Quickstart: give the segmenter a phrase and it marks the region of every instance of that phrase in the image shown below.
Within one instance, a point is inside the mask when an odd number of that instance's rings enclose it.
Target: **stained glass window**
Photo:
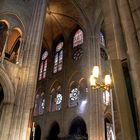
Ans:
[[[48,58],[48,52],[46,51],[42,54],[40,66],[39,75],[38,79],[41,80],[45,78],[46,78],[47,66],[48,61],[47,56]]]
[[[34,112],[34,116],[41,115],[44,113],[45,105],[45,101],[44,92],[40,93],[42,94],[37,94],[35,99]]]
[[[78,103],[79,95],[79,91],[77,87],[73,87],[70,91],[69,98],[69,106],[76,106]]]
[[[54,61],[54,66],[53,73],[57,73],[57,72],[62,70],[63,64],[63,42],[61,42],[57,45],[56,49]]]
[[[56,96],[56,110],[60,110],[62,106],[62,94],[58,93]]]
[[[103,102],[105,105],[109,105],[110,103],[110,94],[107,90],[103,92]]]
[[[44,113],[45,105],[45,103],[44,92],[42,92],[39,99],[39,113],[40,115]]]
[[[83,44],[83,31],[80,29],[78,29],[75,34],[73,40],[73,47],[75,47],[79,45]]]
[[[36,116],[38,115],[39,105],[39,94],[37,94],[35,98],[34,111],[33,115],[34,113],[34,116]]]
[[[102,32],[100,32],[99,36],[100,40],[100,44],[104,46],[105,46],[105,40],[104,36]]]
[[[106,121],[105,127],[106,125],[106,140],[114,140],[113,126],[111,123],[107,122]]]
[[[51,110],[49,111],[53,111],[51,112],[61,110],[62,104],[62,97],[63,99],[61,92],[56,90],[53,90],[51,97]]]

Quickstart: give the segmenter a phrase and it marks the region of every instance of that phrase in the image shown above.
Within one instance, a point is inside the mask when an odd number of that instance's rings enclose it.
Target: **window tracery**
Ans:
[[[76,85],[72,85],[70,89],[69,98],[69,106],[72,107],[77,105],[79,100],[79,90],[77,86]]]
[[[45,99],[44,92],[40,92],[42,93],[37,93],[35,99],[34,110],[34,114],[33,112],[34,116],[42,115],[44,113],[45,107]]]
[[[105,105],[109,105],[110,103],[110,94],[106,89],[103,93],[103,102]]]
[[[61,110],[62,106],[62,102],[63,96],[62,97],[61,87],[60,86],[57,88],[52,90],[51,93],[51,100],[50,98],[51,102],[51,106],[50,111],[53,111],[51,112],[56,111],[57,111]]]
[[[105,119],[105,128],[106,134],[105,134],[106,136],[106,140],[114,140],[113,126],[113,124],[107,119]]]
[[[75,34],[73,38],[73,47],[75,47],[79,45],[83,44],[83,31],[80,29],[78,29]]]
[[[83,31],[80,29],[78,29],[75,33],[73,39],[73,58],[75,61],[79,60],[82,56],[83,55],[83,51],[81,47],[78,47],[83,44]]]
[[[63,64],[63,42],[60,42],[57,46],[56,48],[54,62],[54,66],[53,73],[57,73],[57,72],[62,70]]]
[[[42,55],[41,60],[39,72],[39,76],[38,79],[41,80],[45,78],[46,78],[47,69],[48,59],[47,60],[48,56],[48,52],[46,50]]]

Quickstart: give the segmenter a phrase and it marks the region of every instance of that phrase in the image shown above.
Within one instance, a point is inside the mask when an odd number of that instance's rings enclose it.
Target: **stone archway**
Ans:
[[[2,109],[2,105],[4,98],[4,94],[3,89],[0,83],[0,117],[1,119]]]
[[[4,98],[3,88],[2,87],[0,83],[0,105],[1,105]]]
[[[30,134],[30,140],[41,140],[41,129],[40,125],[37,124],[37,123],[33,123],[35,124],[33,125],[32,130]]]
[[[60,140],[58,136],[60,132],[60,127],[57,121],[54,121],[51,126],[48,137],[47,136],[47,140]]]
[[[14,97],[15,99],[14,90],[12,83],[10,79],[4,70],[0,66],[0,82],[1,90],[2,94],[0,98],[1,98],[0,101],[1,105],[0,108],[1,112],[0,119],[0,139],[8,139],[9,135],[10,126],[11,124],[12,114],[14,103]]]
[[[75,140],[81,139],[84,140],[88,140],[88,137],[86,125],[85,121],[80,117],[78,116],[79,117],[74,118],[72,122],[71,123],[69,130],[69,133],[70,139]]]
[[[109,118],[105,118],[104,120],[105,126],[105,140],[114,139],[113,125],[111,120]]]

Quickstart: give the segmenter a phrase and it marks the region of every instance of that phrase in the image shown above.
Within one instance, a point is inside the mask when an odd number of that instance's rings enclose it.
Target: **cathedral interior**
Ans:
[[[0,0],[0,140],[139,140],[140,138],[140,44],[140,0]]]

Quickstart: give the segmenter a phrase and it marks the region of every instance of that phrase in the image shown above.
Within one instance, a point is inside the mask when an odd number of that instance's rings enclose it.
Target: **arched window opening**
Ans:
[[[71,139],[77,139],[84,140],[88,140],[88,137],[86,125],[85,121],[80,117],[76,117],[71,123],[71,125],[69,129],[69,134]]]
[[[59,45],[56,46],[55,54],[54,63],[53,73],[57,73],[57,72],[62,70],[63,64],[63,44],[65,43],[61,42],[57,44]]]
[[[4,46],[6,39],[8,28],[7,24],[4,22],[0,22],[0,56],[1,56]]]
[[[33,121],[33,125],[30,137],[30,140],[41,140],[41,129],[39,125],[34,122]]]
[[[83,31],[80,29],[78,29],[75,34],[73,38],[73,47],[75,47],[79,45],[83,44]]]
[[[100,43],[100,52],[101,58],[103,61],[107,61],[108,60],[108,56],[107,51],[105,45],[105,38],[102,32],[99,33]]]
[[[50,102],[51,106],[50,111],[53,112],[53,111],[57,111],[61,110],[62,106],[62,102],[63,96],[62,95],[61,86],[59,86],[57,87],[52,89],[50,97],[51,104]]]
[[[42,115],[44,113],[45,107],[45,95],[43,91],[42,93],[40,89],[37,93],[35,98],[34,111],[33,115],[35,116]]]
[[[41,61],[39,71],[39,75],[38,80],[42,80],[42,79],[46,78],[47,69],[48,65],[48,52],[46,51],[44,51],[41,57]]]
[[[74,61],[80,60],[80,59],[83,55],[83,50],[81,46],[82,45],[84,41],[83,40],[83,31],[80,29],[78,29],[75,33],[73,37],[73,52],[72,57]]]
[[[35,98],[34,111],[33,115],[34,113],[34,116],[36,116],[38,115],[39,105],[39,94],[37,94]]]
[[[44,113],[45,105],[45,101],[44,92],[42,92],[39,98],[39,115],[42,115]]]
[[[99,33],[100,44],[105,47],[105,38],[102,32]]]
[[[3,103],[2,105],[4,98],[4,94],[3,89],[0,83],[0,119],[1,117],[2,113],[2,109]]]
[[[59,125],[56,121],[52,123],[49,133],[47,137],[47,140],[60,140],[59,136],[58,136],[60,132],[60,126]]]
[[[114,140],[113,126],[113,125],[106,117],[105,120],[105,139],[108,140]]]
[[[14,28],[15,29],[12,29],[8,31],[9,33],[7,39],[8,37],[8,39],[5,50],[5,59],[6,59],[11,62],[14,63],[18,64],[18,57],[20,48],[21,40],[21,33],[18,29]]]
[[[105,40],[104,36],[102,32],[100,32],[100,57],[101,67],[101,71],[103,78],[106,74],[110,73],[110,68],[109,64],[108,57],[107,49],[105,45]]]
[[[106,104],[106,106],[111,104],[111,99],[109,91],[105,90],[103,93],[103,102],[105,106]]]
[[[72,107],[78,105],[79,97],[79,93],[80,93],[77,85],[76,84],[72,84],[70,88],[69,99],[69,107]]]
[[[4,98],[3,88],[2,87],[0,83],[0,106]]]
[[[17,63],[18,59],[19,51],[21,41],[21,37],[19,37],[16,41],[12,50],[11,49],[9,53],[10,54],[6,53],[5,54],[6,57],[10,57],[10,61],[14,63]]]

